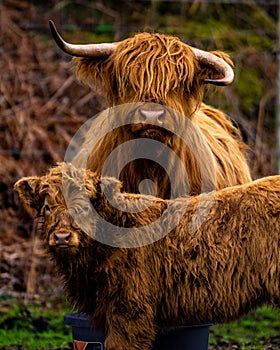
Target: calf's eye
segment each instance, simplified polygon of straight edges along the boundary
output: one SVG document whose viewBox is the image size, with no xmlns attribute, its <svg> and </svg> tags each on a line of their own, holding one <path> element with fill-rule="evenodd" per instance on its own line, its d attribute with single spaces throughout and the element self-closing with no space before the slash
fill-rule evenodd
<svg viewBox="0 0 280 350">
<path fill-rule="evenodd" d="M 47 204 L 45 204 L 44 209 L 44 213 L 46 214 L 50 214 L 52 211 L 49 205 Z"/>
</svg>

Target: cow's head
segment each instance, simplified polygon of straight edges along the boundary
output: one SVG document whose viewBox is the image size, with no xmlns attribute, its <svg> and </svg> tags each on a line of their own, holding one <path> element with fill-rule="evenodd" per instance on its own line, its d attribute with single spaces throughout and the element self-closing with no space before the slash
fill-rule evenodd
<svg viewBox="0 0 280 350">
<path fill-rule="evenodd" d="M 232 63 L 228 56 L 221 52 L 208 52 L 194 48 L 182 42 L 178 38 L 161 34 L 140 33 L 130 38 L 117 43 L 101 44 L 75 45 L 65 42 L 58 33 L 52 21 L 50 21 L 51 30 L 58 45 L 63 51 L 75 57 L 76 71 L 78 77 L 89 84 L 93 82 L 105 90 L 110 106 L 133 102 L 152 102 L 170 107 L 189 117 L 191 117 L 202 101 L 203 88 L 205 84 L 228 85 L 233 81 L 234 75 L 231 67 Z M 140 118 L 154 118 L 155 114 L 140 113 Z M 157 117 L 162 118 L 159 112 Z"/>
</svg>

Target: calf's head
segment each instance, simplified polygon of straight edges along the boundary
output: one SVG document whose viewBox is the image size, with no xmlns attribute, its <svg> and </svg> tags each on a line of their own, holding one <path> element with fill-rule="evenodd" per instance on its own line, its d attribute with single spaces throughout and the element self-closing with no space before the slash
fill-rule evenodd
<svg viewBox="0 0 280 350">
<path fill-rule="evenodd" d="M 73 253 L 79 248 L 88 246 L 92 241 L 92 237 L 84 232 L 75 221 L 73 218 L 78 218 L 82 221 L 85 216 L 92 219 L 86 224 L 90 225 L 90 232 L 93 232 L 95 225 L 95 217 L 87 215 L 89 204 L 85 199 L 85 195 L 81 195 L 81 186 L 85 186 L 81 180 L 82 171 L 80 171 L 79 177 L 73 175 L 69 176 L 69 172 L 71 168 L 64 165 L 65 171 L 63 169 L 63 165 L 51 169 L 47 175 L 40 177 L 25 177 L 16 182 L 14 187 L 22 201 L 28 206 L 37 210 L 36 220 L 39 222 L 37 226 L 41 232 L 43 238 L 47 244 L 49 250 L 67 250 Z M 93 185 L 95 178 L 91 175 L 91 189 L 90 193 L 93 198 L 95 195 L 95 188 Z M 63 179 L 64 175 L 64 186 L 62 185 Z M 87 190 L 86 195 L 90 194 Z M 68 200 L 65 200 L 65 194 Z"/>
</svg>

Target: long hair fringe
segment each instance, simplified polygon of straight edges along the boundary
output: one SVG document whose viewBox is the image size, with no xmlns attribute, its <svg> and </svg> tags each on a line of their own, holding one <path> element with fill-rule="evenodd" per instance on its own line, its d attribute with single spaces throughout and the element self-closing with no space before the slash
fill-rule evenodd
<svg viewBox="0 0 280 350">
<path fill-rule="evenodd" d="M 141 33 L 132 38 L 126 39 L 119 44 L 115 53 L 105 60 L 101 58 L 74 58 L 73 62 L 76 67 L 76 74 L 78 78 L 89 85 L 93 84 L 98 85 L 105 89 L 110 106 L 130 102 L 153 102 L 163 104 L 183 112 L 182 107 L 188 105 L 188 96 L 192 96 L 198 104 L 202 101 L 201 86 L 201 78 L 197 72 L 200 72 L 199 65 L 190 47 L 175 37 L 159 34 Z"/>
</svg>

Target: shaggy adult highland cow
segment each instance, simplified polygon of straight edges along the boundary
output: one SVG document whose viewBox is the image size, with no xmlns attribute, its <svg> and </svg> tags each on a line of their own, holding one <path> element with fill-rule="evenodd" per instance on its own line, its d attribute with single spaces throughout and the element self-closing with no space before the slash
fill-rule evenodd
<svg viewBox="0 0 280 350">
<path fill-rule="evenodd" d="M 158 328 L 204 322 L 223 323 L 240 317 L 251 309 L 267 304 L 280 307 L 280 176 L 267 177 L 257 181 L 207 194 L 169 201 L 149 196 L 120 193 L 121 183 L 113 178 L 102 178 L 88 170 L 78 170 L 72 166 L 64 164 L 52 169 L 46 176 L 23 178 L 16 183 L 15 187 L 24 203 L 38 210 L 43 236 L 47 244 L 48 251 L 64 280 L 65 289 L 70 300 L 78 310 L 89 314 L 95 327 L 106 333 L 106 350 L 150 350 Z M 112 243 L 121 243 L 134 238 L 136 242 L 151 236 L 154 243 L 129 249 L 102 244 L 95 238 L 102 233 L 112 235 Z M 198 206 L 208 208 L 202 224 L 189 230 L 191 222 L 196 222 L 196 214 Z M 78 217 L 92 227 L 88 235 L 74 221 Z M 183 209 L 183 214 L 176 226 L 168 232 L 170 223 Z M 89 206 L 84 197 L 88 198 L 95 209 L 90 215 L 91 219 L 85 220 Z M 104 230 L 104 220 L 112 223 L 111 230 Z M 124 226 L 128 230 L 119 236 L 119 229 Z M 70 198 L 69 206 L 64 202 L 66 197 Z"/>
<path fill-rule="evenodd" d="M 65 42 L 58 33 L 52 21 L 50 21 L 51 30 L 57 43 L 62 50 L 73 56 L 77 77 L 89 85 L 94 84 L 105 92 L 110 107 L 129 105 L 127 112 L 125 108 L 115 118 L 122 118 L 122 126 L 112 129 L 91 148 L 94 131 L 90 131 L 82 148 L 90 150 L 85 167 L 104 175 L 112 176 L 109 170 L 104 172 L 104 165 L 111 152 L 126 142 L 137 139 L 154 140 L 166 146 L 172 151 L 167 155 L 158 151 L 158 144 L 130 143 L 129 148 L 132 155 L 137 153 L 139 148 L 144 147 L 143 154 L 147 151 L 148 155 L 133 159 L 124 166 L 119 177 L 123 184 L 123 190 L 132 193 L 139 193 L 139 186 L 143 180 L 150 179 L 155 183 L 157 197 L 168 199 L 187 194 L 193 195 L 238 184 L 249 182 L 251 178 L 244 153 L 245 147 L 238 130 L 224 113 L 202 103 L 203 93 L 206 84 L 229 85 L 234 77 L 231 59 L 223 52 L 207 52 L 189 46 L 175 37 L 159 34 L 141 33 L 118 43 L 102 44 L 75 45 Z M 92 129 L 101 133 L 103 123 L 106 123 L 106 114 L 101 114 L 93 124 Z M 118 166 L 127 150 L 119 149 L 111 169 Z M 187 174 L 182 174 L 174 160 L 177 156 Z M 181 184 L 188 181 L 187 189 Z M 155 193 L 147 189 L 146 193 Z M 167 166 L 164 165 L 167 157 Z"/>
</svg>

